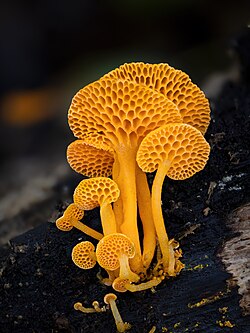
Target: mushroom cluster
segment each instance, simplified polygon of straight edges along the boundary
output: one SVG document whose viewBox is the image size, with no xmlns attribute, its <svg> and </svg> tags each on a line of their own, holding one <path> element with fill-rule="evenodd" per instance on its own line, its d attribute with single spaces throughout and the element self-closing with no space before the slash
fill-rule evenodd
<svg viewBox="0 0 250 333">
<path fill-rule="evenodd" d="M 188 75 L 165 64 L 130 63 L 123 65 L 83 88 L 74 96 L 68 114 L 69 126 L 77 139 L 68 146 L 67 159 L 73 170 L 90 178 L 82 180 L 75 190 L 72 203 L 57 221 L 57 228 L 67 231 L 75 227 L 99 241 L 96 247 L 90 242 L 82 242 L 73 248 L 72 259 L 77 266 L 86 269 L 92 268 L 97 262 L 107 273 L 108 277 L 103 280 L 108 285 L 112 285 L 115 290 L 120 292 L 145 290 L 154 287 L 166 278 L 176 276 L 184 267 L 180 260 L 182 252 L 177 241 L 168 237 L 161 209 L 161 196 L 162 186 L 165 176 L 178 180 L 187 179 L 204 168 L 209 156 L 210 148 L 204 136 L 210 121 L 210 110 L 208 101 L 201 90 L 191 81 Z M 93 209 L 99 206 L 103 235 L 80 222 L 84 217 L 84 211 Z M 152 187 L 149 188 L 146 173 L 156 172 Z"/>
</svg>

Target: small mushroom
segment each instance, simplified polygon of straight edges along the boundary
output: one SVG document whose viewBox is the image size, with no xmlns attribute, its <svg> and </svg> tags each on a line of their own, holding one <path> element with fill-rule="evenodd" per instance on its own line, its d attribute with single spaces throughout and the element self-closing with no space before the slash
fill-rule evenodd
<svg viewBox="0 0 250 333">
<path fill-rule="evenodd" d="M 76 140 L 69 145 L 67 151 L 67 158 L 68 162 L 73 170 L 86 176 L 91 177 L 109 177 L 113 173 L 113 179 L 117 179 L 119 171 L 118 161 L 114 159 L 114 153 L 112 149 L 104 140 L 105 138 L 98 133 L 91 133 L 83 140 Z M 122 213 L 122 202 L 120 197 L 113 203 L 113 208 L 116 220 L 118 229 L 122 223 L 123 218 Z"/>
<path fill-rule="evenodd" d="M 105 312 L 106 310 L 105 306 L 101 308 L 98 301 L 94 301 L 93 300 L 92 305 L 96 312 Z"/>
<path fill-rule="evenodd" d="M 113 153 L 104 149 L 98 148 L 95 147 L 83 140 L 76 140 L 70 144 L 67 149 L 67 159 L 72 169 L 79 173 L 89 177 L 100 177 L 98 176 L 106 177 L 111 176 L 114 162 L 114 158 Z M 90 138 L 87 142 L 91 142 Z"/>
<path fill-rule="evenodd" d="M 177 124 L 173 123 L 159 128 L 148 134 L 143 140 L 137 154 L 137 163 L 144 172 L 152 172 L 157 170 L 152 187 L 152 206 L 153 218 L 160 247 L 162 254 L 162 260 L 164 271 L 171 275 L 176 275 L 172 268 L 174 265 L 170 260 L 174 257 L 173 252 L 170 257 L 170 249 L 168 237 L 166 231 L 161 209 L 161 192 L 164 179 L 166 175 L 172 179 L 181 180 L 188 178 L 204 168 L 209 156 L 210 146 L 204 138 L 199 130 L 187 124 Z"/>
<path fill-rule="evenodd" d="M 93 304 L 93 308 L 87 308 L 82 305 L 82 303 L 78 302 L 77 301 L 74 305 L 74 309 L 78 311 L 80 311 L 84 313 L 92 313 L 101 312 L 105 312 L 106 310 L 105 306 L 101 308 L 100 309 L 99 302 L 97 301 L 93 301 L 92 306 Z"/>
<path fill-rule="evenodd" d="M 97 260 L 100 266 L 107 270 L 113 271 L 120 267 L 119 277 L 122 279 L 127 279 L 131 282 L 136 282 L 139 280 L 139 276 L 135 273 L 131 271 L 129 263 L 129 259 L 134 257 L 135 253 L 135 249 L 133 244 L 129 238 L 123 234 L 118 233 L 114 233 L 103 237 L 101 241 L 97 244 L 96 253 Z"/>
<path fill-rule="evenodd" d="M 128 289 L 127 290 L 126 285 L 129 285 L 130 283 L 129 279 L 123 279 L 119 277 L 118 277 L 113 281 L 112 286 L 112 287 L 115 291 L 120 292 L 126 292 Z"/>
<path fill-rule="evenodd" d="M 94 267 L 96 263 L 96 255 L 94 251 L 95 249 L 94 245 L 90 242 L 88 241 L 84 241 L 79 243 L 73 248 L 71 257 L 75 265 L 83 269 L 90 269 Z"/>
<path fill-rule="evenodd" d="M 104 296 L 104 300 L 105 304 L 109 305 L 111 309 L 115 322 L 118 332 L 125 332 L 125 331 L 130 329 L 131 327 L 132 326 L 128 323 L 124 322 L 123 321 L 119 312 L 115 301 L 117 300 L 117 296 L 116 295 L 112 293 L 109 293 Z"/>
<path fill-rule="evenodd" d="M 102 224 L 104 235 L 116 232 L 116 222 L 114 213 L 112 208 L 111 203 L 116 201 L 119 197 L 120 193 L 119 189 L 117 185 L 112 179 L 105 177 L 96 177 L 94 178 L 86 179 L 80 182 L 76 188 L 74 192 L 74 203 L 80 208 L 86 210 L 90 210 L 96 207 L 100 206 L 100 212 Z"/>
<path fill-rule="evenodd" d="M 93 308 L 87 308 L 82 305 L 82 303 L 78 302 L 77 301 L 74 305 L 74 309 L 78 311 L 80 311 L 84 313 L 96 313 L 96 310 Z"/>
<path fill-rule="evenodd" d="M 78 207 L 73 203 L 72 202 L 66 209 L 62 217 L 61 217 L 56 220 L 56 227 L 62 231 L 69 231 L 73 229 L 73 227 L 74 227 L 83 232 L 87 235 L 94 238 L 98 240 L 102 239 L 103 235 L 86 225 L 79 221 L 83 218 L 84 214 L 84 210 L 83 210 Z"/>
</svg>

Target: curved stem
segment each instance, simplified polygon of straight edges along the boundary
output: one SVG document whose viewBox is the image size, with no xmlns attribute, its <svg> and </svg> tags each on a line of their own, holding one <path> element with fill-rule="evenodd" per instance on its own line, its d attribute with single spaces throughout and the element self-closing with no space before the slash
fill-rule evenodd
<svg viewBox="0 0 250 333">
<path fill-rule="evenodd" d="M 109 234 L 116 233 L 116 223 L 115 216 L 113 211 L 112 206 L 110 203 L 106 204 L 105 203 L 100 206 L 100 213 L 103 230 L 103 232 L 105 236 Z"/>
<path fill-rule="evenodd" d="M 166 174 L 170 166 L 170 162 L 164 161 L 158 168 L 153 182 L 152 191 L 152 210 L 154 223 L 160 247 L 162 254 L 162 260 L 164 272 L 167 272 L 169 265 L 169 241 L 164 222 L 161 205 L 161 194 L 163 182 Z"/>
<path fill-rule="evenodd" d="M 127 279 L 132 282 L 138 282 L 140 278 L 139 277 L 139 276 L 131 271 L 129 264 L 129 260 L 127 255 L 123 254 L 121 254 L 119 258 L 120 266 L 120 272 L 119 277 L 122 279 Z"/>
<path fill-rule="evenodd" d="M 74 309 L 78 311 L 80 311 L 84 313 L 96 313 L 96 310 L 93 308 L 87 308 L 83 306 L 82 307 L 82 303 L 78 302 L 74 304 Z"/>
<path fill-rule="evenodd" d="M 101 240 L 103 238 L 103 234 L 100 233 L 89 227 L 81 222 L 77 220 L 73 220 L 75 221 L 72 221 L 73 226 L 87 235 L 94 238 L 98 240 Z"/>
<path fill-rule="evenodd" d="M 137 221 L 136 181 L 135 175 L 136 155 L 136 149 L 131 147 L 120 146 L 115 149 L 119 163 L 119 176 L 117 182 L 120 192 L 123 208 L 123 222 L 121 226 L 121 232 L 128 236 L 134 244 L 136 253 L 134 257 L 130 260 L 131 268 L 134 272 L 139 273 L 143 271 L 143 267 L 142 263 L 140 242 Z"/>
<path fill-rule="evenodd" d="M 114 318 L 115 320 L 116 325 L 118 332 L 125 332 L 128 328 L 129 330 L 130 325 L 126 323 L 124 323 L 119 312 L 115 302 L 115 300 L 110 300 L 109 304 Z"/>
<path fill-rule="evenodd" d="M 144 291 L 142 290 L 151 289 L 153 287 L 154 287 L 161 283 L 163 281 L 159 278 L 155 279 L 153 279 L 149 281 L 141 283 L 137 285 L 131 284 L 127 284 L 126 283 L 125 288 L 131 292 Z"/>
<path fill-rule="evenodd" d="M 143 255 L 142 257 L 144 268 L 147 269 L 151 263 L 153 258 L 156 246 L 156 235 L 152 212 L 151 203 L 151 197 L 146 175 L 137 165 L 136 170 L 136 175 L 137 193 L 139 212 L 143 227 Z"/>
</svg>

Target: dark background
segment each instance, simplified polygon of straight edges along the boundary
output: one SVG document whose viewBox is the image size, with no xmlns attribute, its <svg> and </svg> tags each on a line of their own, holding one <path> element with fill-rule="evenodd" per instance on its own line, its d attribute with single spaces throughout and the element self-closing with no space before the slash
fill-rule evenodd
<svg viewBox="0 0 250 333">
<path fill-rule="evenodd" d="M 67 126 L 67 111 L 71 98 L 80 88 L 121 64 L 125 62 L 140 61 L 155 63 L 164 62 L 187 72 L 195 83 L 202 87 L 213 105 L 213 98 L 217 96 L 225 79 L 238 80 L 238 62 L 234 51 L 237 37 L 250 25 L 250 1 L 153 0 L 101 1 L 90 0 L 54 1 L 5 1 L 0 2 L 0 152 L 1 156 L 0 209 L 0 243 L 5 243 L 12 237 L 32 227 L 48 220 L 53 221 L 58 217 L 51 213 L 71 197 L 75 184 L 82 178 L 68 167 L 65 156 L 66 147 L 74 139 Z"/>
</svg>

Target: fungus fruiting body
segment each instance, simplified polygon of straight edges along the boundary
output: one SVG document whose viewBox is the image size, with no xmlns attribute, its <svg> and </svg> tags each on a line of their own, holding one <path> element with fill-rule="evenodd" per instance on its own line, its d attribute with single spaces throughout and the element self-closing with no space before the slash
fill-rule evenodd
<svg viewBox="0 0 250 333">
<path fill-rule="evenodd" d="M 107 272 L 108 278 L 100 278 L 105 285 L 111 285 L 118 292 L 136 292 L 156 287 L 165 278 L 178 275 L 184 266 L 180 260 L 182 253 L 178 242 L 168 237 L 161 209 L 161 197 L 162 187 L 165 176 L 178 180 L 185 180 L 204 168 L 208 159 L 210 148 L 203 136 L 207 129 L 210 119 L 209 103 L 204 94 L 190 79 L 187 74 L 166 64 L 145 64 L 140 62 L 123 65 L 83 88 L 73 97 L 68 114 L 69 125 L 76 139 L 67 148 L 67 159 L 73 170 L 89 178 L 81 181 L 74 191 L 72 208 L 67 209 L 62 218 L 57 220 L 57 226 L 66 231 L 75 227 L 83 231 L 83 224 L 81 220 L 85 211 L 100 207 L 100 212 L 103 234 L 89 230 L 84 232 L 99 241 L 95 249 L 91 242 L 82 242 L 73 247 L 72 258 L 76 265 L 84 269 L 90 269 L 96 262 Z M 146 174 L 156 171 L 151 190 L 148 183 Z M 121 324 L 118 330 L 123 331 L 125 325 Z M 97 313 L 100 306 L 96 305 Z"/>
<path fill-rule="evenodd" d="M 117 233 L 113 233 L 115 234 L 110 234 L 106 236 L 98 243 L 96 251 L 96 255 L 99 265 L 107 270 L 113 271 L 119 268 L 120 271 L 118 276 L 122 279 L 127 279 L 131 282 L 136 282 L 139 280 L 139 276 L 135 273 L 131 271 L 130 267 L 129 260 L 133 258 L 135 254 L 135 248 L 133 243 L 128 237 L 123 234 Z"/>
<path fill-rule="evenodd" d="M 161 191 L 163 182 L 166 175 L 172 179 L 181 180 L 188 178 L 204 168 L 209 156 L 210 148 L 208 144 L 200 132 L 195 128 L 186 124 L 173 124 L 166 125 L 155 130 L 148 134 L 144 139 L 141 144 L 137 154 L 137 162 L 144 172 L 152 172 L 157 169 L 152 188 L 152 205 L 153 219 L 158 239 L 162 253 L 162 258 L 164 270 L 170 275 L 175 275 L 173 261 L 174 260 L 173 249 L 170 254 L 169 243 L 161 210 Z"/>
<path fill-rule="evenodd" d="M 116 325 L 118 332 L 125 332 L 125 331 L 130 329 L 131 327 L 131 325 L 123 321 L 120 314 L 116 304 L 115 302 L 117 298 L 117 297 L 115 294 L 111 293 L 105 295 L 104 300 L 105 303 L 110 306 L 113 316 L 115 320 Z"/>
<path fill-rule="evenodd" d="M 62 217 L 61 217 L 56 220 L 56 224 L 57 228 L 63 231 L 69 231 L 73 229 L 73 227 L 78 228 L 76 229 L 80 230 L 89 236 L 94 238 L 98 240 L 102 239 L 103 235 L 95 230 L 86 225 L 79 221 L 83 218 L 84 214 L 84 210 L 79 208 L 73 203 L 68 206 L 65 211 Z"/>
<path fill-rule="evenodd" d="M 96 263 L 96 256 L 94 251 L 95 249 L 94 245 L 90 242 L 88 241 L 84 241 L 79 243 L 73 248 L 72 253 L 72 259 L 75 265 L 76 265 L 80 268 L 85 269 L 90 269 L 94 267 Z"/>
<path fill-rule="evenodd" d="M 82 305 L 82 303 L 78 302 L 77 301 L 74 305 L 74 309 L 78 311 L 80 311 L 84 313 L 96 313 L 96 310 L 93 308 L 87 308 Z"/>
<path fill-rule="evenodd" d="M 107 177 L 111 175 L 114 161 L 114 158 L 112 152 L 99 148 L 99 149 L 83 140 L 76 140 L 70 144 L 67 149 L 67 158 L 68 162 L 72 168 L 74 170 L 79 173 L 89 177 L 98 177 L 100 176 Z"/>
<path fill-rule="evenodd" d="M 111 203 L 116 201 L 119 197 L 120 193 L 119 189 L 117 185 L 112 179 L 105 177 L 96 177 L 83 180 L 76 188 L 74 194 L 74 202 L 76 205 L 78 207 L 85 210 L 90 210 L 99 206 L 100 206 L 100 212 L 102 223 L 103 231 L 105 235 L 116 232 L 116 225 L 114 213 L 112 208 Z"/>
</svg>

